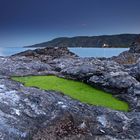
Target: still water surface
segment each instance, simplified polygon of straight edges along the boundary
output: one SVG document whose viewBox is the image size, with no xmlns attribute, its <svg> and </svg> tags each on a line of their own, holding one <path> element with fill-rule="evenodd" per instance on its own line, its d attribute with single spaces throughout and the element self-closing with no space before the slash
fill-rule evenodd
<svg viewBox="0 0 140 140">
<path fill-rule="evenodd" d="M 116 56 L 122 52 L 128 50 L 128 48 L 70 48 L 70 51 L 74 52 L 76 54 L 81 57 L 109 57 Z"/>
<path fill-rule="evenodd" d="M 83 57 L 108 57 L 115 56 L 124 51 L 128 50 L 128 48 L 69 48 L 70 50 L 71 51 L 77 54 L 78 56 Z M 9 56 L 14 54 L 17 53 L 30 49 L 32 49 L 32 50 L 36 48 L 31 48 L 11 47 L 4 48 L 0 47 L 0 56 Z"/>
</svg>

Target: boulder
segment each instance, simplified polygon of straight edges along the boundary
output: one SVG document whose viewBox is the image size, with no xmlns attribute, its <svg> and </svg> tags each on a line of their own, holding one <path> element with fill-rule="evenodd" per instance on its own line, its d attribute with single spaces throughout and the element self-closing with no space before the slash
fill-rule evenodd
<svg viewBox="0 0 140 140">
<path fill-rule="evenodd" d="M 114 56 L 110 58 L 106 59 L 108 60 L 112 60 L 120 64 L 124 65 L 128 65 L 137 63 L 137 62 L 140 57 L 140 53 L 133 53 L 129 51 L 126 51 L 121 53 L 117 56 Z"/>
<path fill-rule="evenodd" d="M 130 112 L 126 113 L 112 110 L 101 107 L 91 106 L 81 103 L 70 98 L 62 95 L 61 93 L 52 91 L 44 91 L 36 88 L 26 87 L 19 83 L 6 78 L 4 79 L 0 79 L 0 138 L 6 140 L 27 140 L 31 139 L 36 140 L 42 139 L 47 140 L 61 140 L 79 140 L 102 139 L 106 140 L 117 139 L 139 139 L 140 121 L 140 112 Z"/>
<path fill-rule="evenodd" d="M 0 60 L 0 139 L 5 140 L 86 140 L 97 139 L 101 140 L 124 139 L 140 139 L 139 129 L 140 131 L 140 92 L 139 71 L 140 65 L 138 60 L 137 63 L 130 65 L 123 65 L 116 62 L 111 59 L 83 58 L 76 57 L 75 55 L 63 54 L 61 49 L 56 51 L 57 47 L 49 52 L 41 50 L 31 51 L 22 53 L 9 57 L 1 57 Z M 66 78 L 78 80 L 82 81 L 90 85 L 104 90 L 110 92 L 114 96 L 129 103 L 130 107 L 130 112 L 125 112 L 117 111 L 102 107 L 84 104 L 67 96 L 62 93 L 55 91 L 47 91 L 32 87 L 26 87 L 22 84 L 14 81 L 9 78 L 12 76 L 39 75 L 47 75 L 52 74 Z M 137 53 L 128 52 L 135 55 Z M 56 52 L 56 54 L 52 54 Z"/>
<path fill-rule="evenodd" d="M 49 71 L 53 71 L 51 66 L 47 64 L 40 61 L 41 60 L 36 60 L 25 57 L 13 57 L 11 58 L 7 58 L 1 59 L 0 57 L 0 75 L 11 76 L 21 76 L 30 75 L 34 75 L 38 74 L 39 76 L 39 73 L 43 73 L 44 71 L 44 73 Z"/>
<path fill-rule="evenodd" d="M 140 39 L 138 39 L 130 45 L 130 49 L 127 51 L 125 51 L 121 53 L 117 56 L 114 56 L 108 59 L 109 60 L 113 60 L 120 64 L 133 64 L 137 63 L 137 62 L 140 57 Z"/>
<path fill-rule="evenodd" d="M 103 75 L 99 76 L 95 75 L 90 78 L 88 82 L 92 84 L 90 85 L 95 85 L 99 87 L 101 87 L 106 90 L 112 93 L 117 94 L 122 94 L 127 93 L 127 90 L 131 87 L 138 83 L 138 81 L 134 78 L 130 76 L 127 72 L 109 72 L 111 73 L 106 73 Z"/>
<path fill-rule="evenodd" d="M 140 53 L 140 38 L 138 39 L 137 40 L 137 41 L 132 43 L 132 46 L 131 44 L 130 48 L 129 52 L 134 53 Z"/>
<path fill-rule="evenodd" d="M 52 47 L 54 48 L 50 47 L 51 48 L 47 47 L 46 48 L 42 48 L 33 50 L 28 50 L 11 56 L 13 57 L 18 56 L 18 57 L 23 56 L 30 58 L 33 58 L 35 60 L 39 60 L 45 62 L 51 60 L 55 58 L 66 57 L 77 57 L 77 55 L 72 52 L 70 52 L 68 48 L 62 47 L 56 48 L 58 47 Z"/>
</svg>

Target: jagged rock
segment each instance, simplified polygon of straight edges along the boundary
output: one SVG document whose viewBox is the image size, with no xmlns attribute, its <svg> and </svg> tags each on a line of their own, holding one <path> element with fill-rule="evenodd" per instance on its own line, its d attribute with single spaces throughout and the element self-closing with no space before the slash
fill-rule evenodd
<svg viewBox="0 0 140 140">
<path fill-rule="evenodd" d="M 140 53 L 140 38 L 138 39 L 137 40 L 137 41 L 132 43 L 132 46 L 131 44 L 130 48 L 129 52 L 134 53 Z"/>
<path fill-rule="evenodd" d="M 130 89 L 132 88 L 137 84 L 139 83 L 135 77 L 131 74 L 130 73 L 134 67 L 135 66 L 131 66 L 131 70 L 125 67 L 113 61 L 103 60 L 102 61 L 98 59 L 92 58 L 74 58 L 66 59 L 62 58 L 60 59 L 54 59 L 54 60 L 50 62 L 50 64 L 55 70 L 59 70 L 60 73 L 64 75 L 64 77 L 66 77 L 72 79 L 83 81 L 86 83 L 98 88 L 102 89 L 113 94 L 121 99 L 126 101 L 129 102 L 131 109 L 136 110 L 138 109 L 139 111 L 137 104 L 138 98 L 132 94 L 134 92 Z"/>
<path fill-rule="evenodd" d="M 48 48 L 49 47 L 41 49 L 29 50 L 13 55 L 12 57 L 19 56 L 25 56 L 31 58 L 33 58 L 35 60 L 39 60 L 45 62 L 49 60 L 51 60 L 55 58 L 66 57 L 77 57 L 77 55 L 69 51 L 67 48 L 63 47 L 57 48 L 58 47 L 50 48 L 52 47 Z"/>
<path fill-rule="evenodd" d="M 121 53 L 117 56 L 114 56 L 108 59 L 108 60 L 112 60 L 120 64 L 124 64 L 122 65 L 126 64 L 124 65 L 135 64 L 137 62 L 140 57 L 140 53 L 132 53 L 128 51 L 126 51 Z"/>
<path fill-rule="evenodd" d="M 101 107 L 97 107 L 86 105 L 65 96 L 63 96 L 57 92 L 38 90 L 40 89 L 24 87 L 23 85 L 8 79 L 1 79 L 0 82 L 0 134 L 0 138 L 6 140 L 27 140 L 31 139 L 36 140 L 42 139 L 47 140 L 58 139 L 65 140 L 65 139 L 69 140 L 73 139 L 74 140 L 81 139 L 85 140 L 96 139 L 100 139 L 104 138 L 106 140 L 114 138 L 119 139 L 139 139 L 140 119 L 140 112 L 132 112 L 126 113 L 103 108 Z"/>
<path fill-rule="evenodd" d="M 98 62 L 96 62 L 97 60 L 100 64 L 99 60 L 95 59 L 90 63 L 88 63 L 85 59 L 85 62 L 79 59 L 79 61 L 78 59 L 79 63 L 75 62 L 74 61 L 72 65 L 68 65 L 69 63 L 67 62 L 68 67 L 63 68 L 61 72 L 65 75 L 68 75 L 72 77 L 77 79 L 78 81 L 78 79 L 82 81 L 86 81 L 87 79 L 93 75 L 102 75 L 103 71 L 104 71 L 104 67 L 103 67 L 100 65 L 94 64 Z M 93 62 L 95 63 L 92 63 Z"/>
<path fill-rule="evenodd" d="M 86 140 L 97 139 L 101 140 L 124 139 L 140 139 L 140 94 L 139 69 L 140 65 L 138 60 L 136 64 L 130 65 L 122 65 L 112 60 L 104 59 L 103 60 L 92 58 L 81 58 L 69 55 L 62 56 L 57 54 L 56 57 L 47 54 L 43 54 L 43 48 L 40 52 L 34 55 L 35 51 L 28 53 L 31 55 L 26 55 L 26 52 L 10 57 L 1 57 L 0 60 L 0 139 L 7 140 L 78 140 Z M 10 79 L 10 76 L 27 75 L 45 75 L 47 74 L 52 74 L 63 77 L 82 81 L 93 86 L 95 86 L 111 93 L 117 97 L 128 102 L 130 106 L 130 112 L 125 112 L 117 111 L 97 106 L 91 106 L 72 99 L 70 97 L 66 96 L 61 93 L 53 91 L 46 91 L 31 87 L 26 87 L 23 85 Z M 45 62 L 41 59 L 45 56 Z"/>
<path fill-rule="evenodd" d="M 135 64 L 126 66 L 126 70 L 127 70 L 129 74 L 139 81 L 140 81 L 140 60 L 138 60 L 136 64 L 135 62 Z"/>
<path fill-rule="evenodd" d="M 114 56 L 108 59 L 109 60 L 113 60 L 120 64 L 133 64 L 137 63 L 137 62 L 140 57 L 140 39 L 138 39 L 130 45 L 130 49 L 127 51 L 121 53 L 117 56 Z"/>
<path fill-rule="evenodd" d="M 14 57 L 12 58 L 7 58 L 3 59 L 3 58 L 1 59 L 0 57 L 0 75 L 11 76 L 11 75 L 14 76 L 14 75 L 17 76 L 30 75 L 34 75 L 38 74 L 42 72 L 48 71 L 52 71 L 52 69 L 50 65 L 40 62 L 42 61 L 31 59 L 29 59 L 25 57 Z"/>
<path fill-rule="evenodd" d="M 89 79 L 89 83 L 91 83 L 93 85 L 98 85 L 96 86 L 101 87 L 105 89 L 106 89 L 112 93 L 117 94 L 127 93 L 127 90 L 135 84 L 139 83 L 138 82 L 135 78 L 131 77 L 127 72 L 111 72 L 109 73 L 104 73 L 104 75 L 98 76 L 97 75 L 93 76 Z"/>
</svg>

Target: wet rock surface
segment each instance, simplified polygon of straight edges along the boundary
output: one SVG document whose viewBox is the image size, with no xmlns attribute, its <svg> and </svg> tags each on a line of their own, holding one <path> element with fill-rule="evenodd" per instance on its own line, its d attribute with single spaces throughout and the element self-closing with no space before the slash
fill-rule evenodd
<svg viewBox="0 0 140 140">
<path fill-rule="evenodd" d="M 64 51 L 59 57 L 53 57 L 44 61 L 38 56 L 36 60 L 32 55 L 30 57 L 18 54 L 11 57 L 1 57 L 0 60 L 0 140 L 88 140 L 97 139 L 101 140 L 124 139 L 140 139 L 140 95 L 139 68 L 140 66 L 139 61 L 132 65 L 122 65 L 112 60 L 101 60 L 94 58 L 83 58 L 75 57 L 73 54 L 68 56 L 63 55 Z M 46 91 L 32 87 L 26 87 L 22 84 L 14 81 L 10 79 L 10 76 L 41 75 L 47 75 L 52 74 L 71 79 L 82 81 L 95 87 L 100 88 L 111 93 L 116 97 L 128 102 L 130 106 L 130 112 L 126 112 L 116 111 L 101 107 L 87 105 L 78 101 L 72 99 L 64 94 L 54 91 Z"/>
</svg>

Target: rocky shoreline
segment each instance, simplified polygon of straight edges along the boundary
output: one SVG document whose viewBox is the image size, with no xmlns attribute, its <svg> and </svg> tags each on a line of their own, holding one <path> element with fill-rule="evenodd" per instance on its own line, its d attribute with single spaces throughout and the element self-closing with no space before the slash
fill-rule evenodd
<svg viewBox="0 0 140 140">
<path fill-rule="evenodd" d="M 140 59 L 139 61 L 140 54 L 138 50 L 139 46 L 139 42 L 135 42 L 129 51 L 121 54 L 117 57 L 113 57 L 108 59 L 88 58 L 80 58 L 71 52 L 66 48 L 53 48 L 37 49 L 33 51 L 27 51 L 8 57 L 0 57 L 0 133 L 0 139 L 3 140 L 76 140 L 90 140 L 94 139 L 98 140 L 127 139 L 140 139 L 140 82 Z M 130 112 L 125 112 L 117 111 L 106 108 L 88 105 L 72 99 L 60 93 L 53 91 L 46 91 L 32 87 L 26 87 L 22 84 L 11 80 L 11 76 L 43 75 L 49 75 L 51 74 L 71 79 L 82 81 L 93 86 L 104 90 L 111 93 L 116 97 L 129 103 L 130 107 Z M 128 56 L 134 59 L 128 63 Z"/>
</svg>

